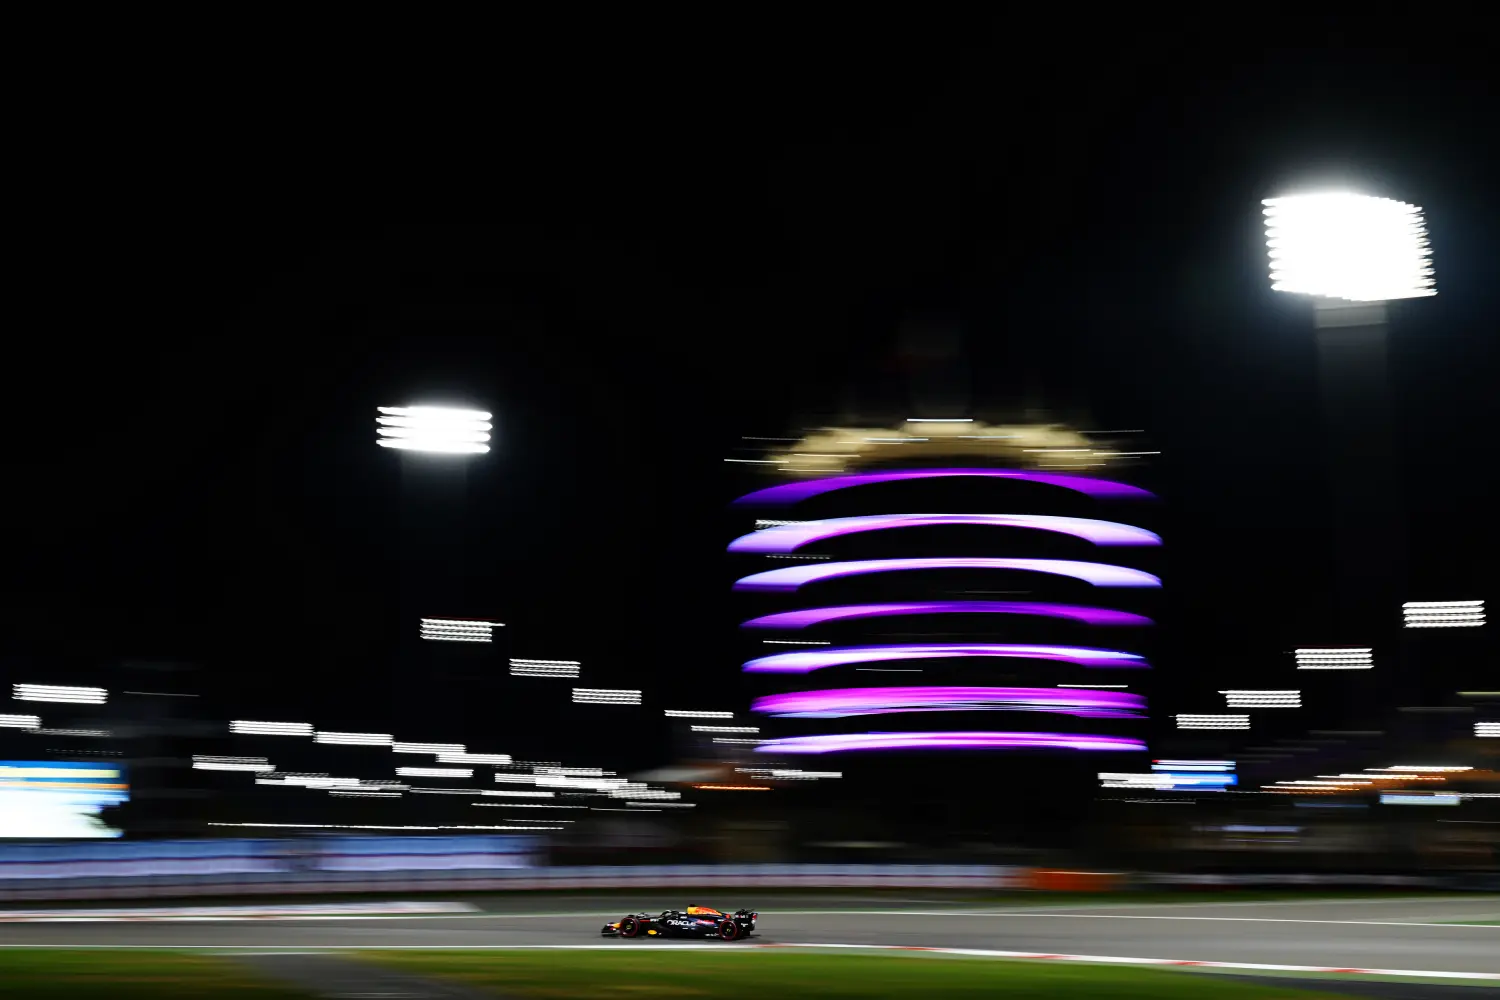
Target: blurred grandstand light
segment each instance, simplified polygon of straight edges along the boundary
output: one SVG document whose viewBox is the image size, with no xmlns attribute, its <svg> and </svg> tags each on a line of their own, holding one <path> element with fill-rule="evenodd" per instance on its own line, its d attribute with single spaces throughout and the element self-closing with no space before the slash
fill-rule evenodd
<svg viewBox="0 0 1500 1000">
<path fill-rule="evenodd" d="M 399 767 L 394 771 L 398 776 L 413 777 L 435 777 L 472 778 L 473 770 L 469 768 L 404 767 Z"/>
<path fill-rule="evenodd" d="M 667 709 L 664 714 L 668 717 L 683 718 L 716 719 L 734 719 L 734 713 L 729 711 L 715 711 L 679 710 Z"/>
<path fill-rule="evenodd" d="M 472 410 L 426 406 L 408 407 L 379 407 L 377 419 L 377 445 L 388 448 L 442 454 L 483 454 L 489 452 L 492 426 L 490 413 Z"/>
<path fill-rule="evenodd" d="M 1178 714 L 1174 716 L 1177 728 L 1182 729 L 1231 729 L 1246 730 L 1250 729 L 1250 716 L 1242 714 Z"/>
<path fill-rule="evenodd" d="M 389 746 L 393 744 L 393 737 L 389 734 L 344 732 L 317 731 L 314 735 L 314 741 L 318 743 L 353 745 L 374 745 Z"/>
<path fill-rule="evenodd" d="M 398 753 L 443 754 L 465 753 L 466 747 L 462 744 L 405 742 L 397 742 L 392 743 L 392 751 Z"/>
<path fill-rule="evenodd" d="M 311 723 L 276 722 L 263 721 L 235 720 L 230 722 L 230 731 L 235 733 L 261 735 L 300 736 L 312 736 L 315 730 Z"/>
<path fill-rule="evenodd" d="M 334 788 L 328 789 L 328 793 L 332 796 L 361 797 L 388 798 L 398 798 L 403 794 L 398 791 L 365 790 L 343 789 Z"/>
<path fill-rule="evenodd" d="M 1373 652 L 1371 648 L 1299 648 L 1294 651 L 1297 669 L 1342 670 L 1369 669 L 1373 668 Z"/>
<path fill-rule="evenodd" d="M 1325 192 L 1267 199 L 1263 201 L 1272 290 L 1359 302 L 1374 302 L 1435 295 L 1429 247 L 1421 208 L 1398 201 L 1346 192 Z"/>
<path fill-rule="evenodd" d="M 511 676 L 534 677 L 553 677 L 576 678 L 580 676 L 581 666 L 580 661 L 562 660 L 511 658 L 509 662 Z"/>
<path fill-rule="evenodd" d="M 264 757 L 237 757 L 227 756 L 193 755 L 192 762 L 192 769 L 209 770 L 269 772 L 276 770 Z"/>
<path fill-rule="evenodd" d="M 642 692 L 638 690 L 615 689 L 572 688 L 572 701 L 576 704 L 627 705 L 642 705 Z"/>
<path fill-rule="evenodd" d="M 0 714 L 0 728 L 38 729 L 41 724 L 40 717 L 34 715 Z"/>
<path fill-rule="evenodd" d="M 14 683 L 13 688 L 13 699 L 21 701 L 55 702 L 85 704 L 104 704 L 107 700 L 107 692 L 104 688 L 65 686 L 23 683 Z"/>
<path fill-rule="evenodd" d="M 1373 771 L 1425 773 L 1450 773 L 1465 772 L 1475 770 L 1470 766 L 1445 766 L 1423 765 L 1397 765 L 1386 768 L 1367 769 Z"/>
<path fill-rule="evenodd" d="M 1228 707 L 1239 708 L 1302 707 L 1301 692 L 1296 690 L 1222 690 L 1221 694 L 1225 695 Z"/>
<path fill-rule="evenodd" d="M 1480 737 L 1495 738 L 1500 736 L 1500 722 L 1476 722 L 1474 728 L 1475 736 Z"/>
<path fill-rule="evenodd" d="M 1403 606 L 1404 625 L 1408 628 L 1475 627 L 1485 625 L 1484 601 L 1480 600 L 1467 601 L 1437 602 L 1406 602 Z"/>
<path fill-rule="evenodd" d="M 1217 760 L 1165 760 L 1153 760 L 1153 770 L 1166 772 L 1181 771 L 1227 772 L 1233 770 L 1236 762 Z"/>
<path fill-rule="evenodd" d="M 691 731 L 698 732 L 725 733 L 756 733 L 760 732 L 759 727 L 749 726 L 726 726 L 704 725 L 691 725 Z"/>
<path fill-rule="evenodd" d="M 462 752 L 441 752 L 437 754 L 437 762 L 448 764 L 452 763 L 461 764 L 468 763 L 490 765 L 507 765 L 513 763 L 511 756 L 506 754 L 489 754 Z"/>
<path fill-rule="evenodd" d="M 691 786 L 695 789 L 707 791 L 768 791 L 773 790 L 768 786 L 734 785 L 718 784 L 695 784 Z"/>
<path fill-rule="evenodd" d="M 551 798 L 556 796 L 555 791 L 541 790 L 523 790 L 503 789 L 501 790 L 483 790 L 481 795 L 491 797 L 515 797 L 538 798 Z"/>
<path fill-rule="evenodd" d="M 494 628 L 504 626 L 500 623 L 477 620 L 462 620 L 424 618 L 420 620 L 420 637 L 425 640 L 434 641 L 480 642 L 487 643 L 492 642 Z"/>
</svg>

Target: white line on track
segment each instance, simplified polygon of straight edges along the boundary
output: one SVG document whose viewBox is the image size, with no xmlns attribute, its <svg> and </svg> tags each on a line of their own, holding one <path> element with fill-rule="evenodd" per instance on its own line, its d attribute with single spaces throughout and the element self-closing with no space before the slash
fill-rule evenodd
<svg viewBox="0 0 1500 1000">
<path fill-rule="evenodd" d="M 1153 958 L 1035 953 L 979 949 L 811 942 L 731 945 L 658 942 L 649 946 L 651 951 L 672 950 L 700 950 L 706 953 L 723 955 L 784 949 L 837 950 L 860 950 L 888 952 L 909 956 L 940 954 L 973 957 L 1030 960 L 1050 960 L 1100 964 L 1151 965 L 1177 967 L 1449 979 L 1500 981 L 1500 973 L 1404 970 L 1176 960 Z M 625 944 L 557 944 L 553 945 L 369 945 L 305 946 L 297 953 L 322 952 L 400 950 L 444 951 L 459 950 L 503 951 L 522 950 L 610 950 L 633 947 Z M 40 948 L 70 950 L 186 950 L 233 955 L 252 953 L 277 953 L 277 949 L 252 946 L 203 945 L 175 946 L 151 945 L 75 945 L 71 944 L 27 945 L 0 943 L 0 948 Z"/>
</svg>

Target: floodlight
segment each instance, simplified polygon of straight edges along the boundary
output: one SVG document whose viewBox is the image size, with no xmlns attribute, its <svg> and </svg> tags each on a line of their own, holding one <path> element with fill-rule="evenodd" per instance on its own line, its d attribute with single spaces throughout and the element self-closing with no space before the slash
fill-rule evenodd
<svg viewBox="0 0 1500 1000">
<path fill-rule="evenodd" d="M 664 714 L 668 717 L 687 718 L 722 719 L 730 719 L 734 718 L 734 713 L 729 711 L 705 710 L 685 710 L 667 709 Z"/>
<path fill-rule="evenodd" d="M 1484 602 L 1480 600 L 1464 601 L 1408 602 L 1403 605 L 1403 616 L 1405 628 L 1478 627 L 1485 624 Z"/>
<path fill-rule="evenodd" d="M 371 745 L 392 746 L 394 738 L 389 734 L 342 732 L 317 731 L 314 736 L 314 741 L 319 743 L 349 745 Z"/>
<path fill-rule="evenodd" d="M 1368 669 L 1373 668 L 1373 652 L 1371 648 L 1299 648 L 1294 651 L 1297 669 L 1343 670 Z"/>
<path fill-rule="evenodd" d="M 65 686 L 22 683 L 15 683 L 13 687 L 13 699 L 21 701 L 35 701 L 89 704 L 104 704 L 107 699 L 107 692 L 104 688 Z"/>
<path fill-rule="evenodd" d="M 0 728 L 39 729 L 41 724 L 40 717 L 34 715 L 0 714 Z"/>
<path fill-rule="evenodd" d="M 633 705 L 642 705 L 642 694 L 641 690 L 574 688 L 572 692 L 572 702 L 580 704 Z"/>
<path fill-rule="evenodd" d="M 1236 708 L 1247 708 L 1302 707 L 1301 692 L 1297 690 L 1224 690 L 1220 692 L 1226 697 L 1227 707 Z"/>
<path fill-rule="evenodd" d="M 379 407 L 377 419 L 377 445 L 388 448 L 442 454 L 484 454 L 490 450 L 491 413 L 443 407 L 415 406 L 411 407 Z"/>
<path fill-rule="evenodd" d="M 1403 202 L 1345 192 L 1329 192 L 1267 199 L 1263 202 L 1273 290 L 1355 302 L 1375 302 L 1435 295 L 1430 252 L 1421 208 Z"/>
<path fill-rule="evenodd" d="M 498 623 L 474 620 L 458 620 L 422 618 L 420 622 L 420 637 L 425 640 L 434 641 L 491 642 L 493 628 L 502 626 Z"/>
<path fill-rule="evenodd" d="M 283 722 L 244 720 L 234 720 L 229 723 L 231 732 L 244 734 L 290 736 L 313 736 L 314 730 L 312 723 Z"/>
<path fill-rule="evenodd" d="M 1250 729 L 1250 717 L 1245 714 L 1179 714 L 1174 716 L 1178 729 L 1233 729 L 1246 730 Z"/>
<path fill-rule="evenodd" d="M 510 658 L 509 663 L 511 675 L 521 677 L 551 677 L 576 678 L 580 676 L 581 666 L 580 661 L 518 658 Z"/>
<path fill-rule="evenodd" d="M 1475 737 L 1500 738 L 1500 722 L 1476 722 L 1474 727 Z"/>
</svg>

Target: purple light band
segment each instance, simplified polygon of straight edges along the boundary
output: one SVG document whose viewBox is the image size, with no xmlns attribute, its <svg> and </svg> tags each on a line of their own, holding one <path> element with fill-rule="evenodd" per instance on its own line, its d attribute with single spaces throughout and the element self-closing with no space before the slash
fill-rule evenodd
<svg viewBox="0 0 1500 1000">
<path fill-rule="evenodd" d="M 1068 749 L 1086 751 L 1143 751 L 1147 748 L 1141 740 L 1124 737 L 1018 732 L 897 732 L 891 733 L 836 734 L 784 738 L 765 741 L 756 747 L 756 752 L 771 754 L 816 754 L 862 750 L 942 749 L 958 750 L 1037 749 Z"/>
<path fill-rule="evenodd" d="M 772 614 L 743 622 L 742 628 L 795 630 L 831 621 L 916 614 L 955 613 L 990 613 L 1028 615 L 1069 619 L 1092 625 L 1119 626 L 1144 626 L 1153 624 L 1152 620 L 1143 616 L 1110 609 L 1036 602 L 953 601 L 916 602 L 852 605 L 807 609 Z"/>
<path fill-rule="evenodd" d="M 797 692 L 772 695 L 756 699 L 751 710 L 779 717 L 832 718 L 878 714 L 986 710 L 1031 710 L 1090 717 L 1138 718 L 1146 703 L 1143 696 L 1121 692 L 1001 687 L 932 686 L 859 688 Z"/>
<path fill-rule="evenodd" d="M 802 564 L 750 575 L 737 581 L 733 588 L 738 591 L 791 592 L 808 583 L 848 576 L 910 570 L 947 569 L 995 569 L 1028 571 L 1071 577 L 1099 586 L 1132 587 L 1160 587 L 1161 581 L 1156 576 L 1136 569 L 1108 564 L 1055 559 L 967 557 L 930 557 L 868 560 Z"/>
<path fill-rule="evenodd" d="M 788 483 L 752 492 L 735 501 L 736 505 L 787 505 L 834 490 L 876 483 L 931 478 L 959 477 L 1009 478 L 1055 486 L 1099 498 L 1122 499 L 1154 499 L 1154 494 L 1140 488 L 1117 482 L 1082 476 L 1013 470 L 974 468 L 931 469 L 862 473 Z"/>
<path fill-rule="evenodd" d="M 1126 652 L 1070 646 L 1005 644 L 916 644 L 912 645 L 880 645 L 802 650 L 771 655 L 746 662 L 742 668 L 744 672 L 807 673 L 823 668 L 869 662 L 922 659 L 984 657 L 1002 657 L 1040 659 L 1068 662 L 1095 668 L 1148 668 L 1149 664 L 1143 657 Z"/>
<path fill-rule="evenodd" d="M 896 528 L 954 525 L 1028 528 L 1070 535 L 1104 546 L 1161 545 L 1161 537 L 1145 529 L 1117 522 L 1073 517 L 1020 514 L 896 514 L 836 518 L 777 526 L 753 532 L 736 539 L 728 546 L 731 552 L 767 554 L 772 553 L 790 553 L 807 544 L 843 535 Z"/>
</svg>

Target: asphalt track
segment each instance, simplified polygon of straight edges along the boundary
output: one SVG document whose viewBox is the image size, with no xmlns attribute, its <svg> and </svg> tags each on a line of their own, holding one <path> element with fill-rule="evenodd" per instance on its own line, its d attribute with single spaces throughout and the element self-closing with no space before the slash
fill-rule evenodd
<svg viewBox="0 0 1500 1000">
<path fill-rule="evenodd" d="M 700 900 L 706 903 L 758 906 L 762 914 L 756 940 L 765 943 L 900 945 L 1189 961 L 1500 974 L 1500 926 L 1465 925 L 1457 921 L 1500 920 L 1500 896 L 1412 899 L 1051 906 L 1007 906 L 766 893 L 755 899 Z M 0 945 L 302 950 L 321 948 L 424 948 L 591 944 L 650 949 L 653 941 L 600 941 L 599 926 L 624 914 L 618 897 L 490 900 L 487 912 L 456 916 L 341 917 L 218 921 L 17 923 L 0 925 Z M 661 892 L 642 892 L 629 909 L 656 911 L 690 902 Z M 714 942 L 704 947 L 736 947 Z"/>
</svg>

